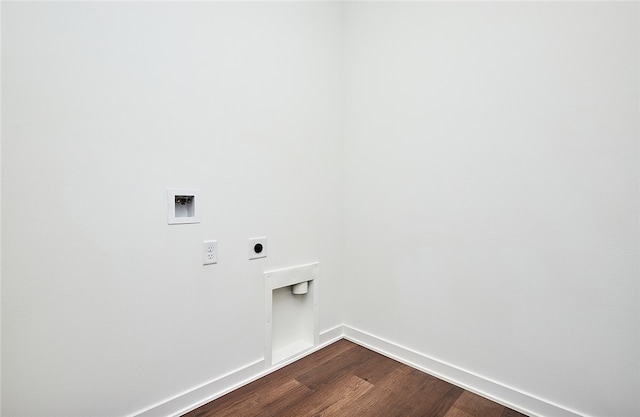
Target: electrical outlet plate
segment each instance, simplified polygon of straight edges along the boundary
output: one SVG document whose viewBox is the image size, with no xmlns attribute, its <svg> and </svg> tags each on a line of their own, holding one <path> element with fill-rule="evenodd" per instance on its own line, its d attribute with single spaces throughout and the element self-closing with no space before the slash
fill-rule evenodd
<svg viewBox="0 0 640 417">
<path fill-rule="evenodd" d="M 202 261 L 203 265 L 213 264 L 217 263 L 218 257 L 217 240 L 209 240 L 207 241 L 203 241 L 202 250 Z"/>
<path fill-rule="evenodd" d="M 248 258 L 249 260 L 263 258 L 267 256 L 267 237 L 256 237 L 254 238 L 249 238 Z"/>
</svg>

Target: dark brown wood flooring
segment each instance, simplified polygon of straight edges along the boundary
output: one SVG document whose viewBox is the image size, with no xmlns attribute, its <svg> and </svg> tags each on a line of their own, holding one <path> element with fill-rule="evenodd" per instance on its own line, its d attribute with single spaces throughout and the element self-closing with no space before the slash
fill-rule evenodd
<svg viewBox="0 0 640 417">
<path fill-rule="evenodd" d="M 343 339 L 287 366 L 188 413 L 183 417 L 328 417 L 332 416 L 341 417 L 361 416 L 372 417 L 524 417 L 522 414 L 353 343 Z"/>
</svg>

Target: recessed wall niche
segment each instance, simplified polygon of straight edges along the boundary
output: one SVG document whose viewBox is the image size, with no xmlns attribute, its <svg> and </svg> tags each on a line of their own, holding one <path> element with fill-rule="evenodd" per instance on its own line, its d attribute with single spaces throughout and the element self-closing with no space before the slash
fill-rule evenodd
<svg viewBox="0 0 640 417">
<path fill-rule="evenodd" d="M 292 359 L 318 345 L 319 341 L 319 332 L 318 328 L 319 318 L 318 312 L 319 290 L 319 263 L 305 265 L 265 272 L 265 303 L 266 311 L 265 334 L 265 359 L 267 367 Z M 306 282 L 306 291 L 300 291 L 302 284 Z"/>
</svg>

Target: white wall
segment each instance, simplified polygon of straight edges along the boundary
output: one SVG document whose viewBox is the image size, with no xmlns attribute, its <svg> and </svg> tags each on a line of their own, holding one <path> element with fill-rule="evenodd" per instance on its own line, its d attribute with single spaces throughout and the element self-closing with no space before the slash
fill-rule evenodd
<svg viewBox="0 0 640 417">
<path fill-rule="evenodd" d="M 2 3 L 2 416 L 127 416 L 259 360 L 263 354 L 263 270 L 321 261 L 321 331 L 342 323 L 587 416 L 639 416 L 638 203 L 638 3 L 128 3 Z M 199 225 L 166 226 L 166 187 L 200 187 L 204 212 Z M 246 261 L 248 236 L 269 236 L 269 258 Z M 219 239 L 220 264 L 200 266 L 200 244 L 203 239 Z"/>
<path fill-rule="evenodd" d="M 345 268 L 345 324 L 587 416 L 638 416 L 640 331 L 638 271 L 638 3 L 586 3 L 411 3 L 352 3 L 345 5 Z"/>
<path fill-rule="evenodd" d="M 2 2 L 3 206 L 2 320 L 3 416 L 121 416 L 144 409 L 262 358 L 264 345 L 263 270 L 319 261 L 321 265 L 321 331 L 341 324 L 341 215 L 341 140 L 341 5 L 329 3 L 26 3 Z M 166 190 L 169 186 L 201 188 L 203 221 L 197 225 L 166 225 Z M 268 259 L 248 262 L 247 237 L 268 235 Z M 219 264 L 203 268 L 199 251 L 203 239 L 219 239 Z"/>
</svg>

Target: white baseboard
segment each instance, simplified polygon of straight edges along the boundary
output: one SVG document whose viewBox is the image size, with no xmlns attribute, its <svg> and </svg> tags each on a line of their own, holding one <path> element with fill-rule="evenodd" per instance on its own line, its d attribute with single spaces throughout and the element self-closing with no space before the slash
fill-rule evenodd
<svg viewBox="0 0 640 417">
<path fill-rule="evenodd" d="M 345 339 L 377 352 L 448 382 L 532 417 L 589 417 L 566 408 L 541 399 L 513 388 L 422 354 L 384 339 L 345 325 L 343 330 Z"/>
<path fill-rule="evenodd" d="M 346 325 L 340 325 L 321 333 L 318 346 L 308 350 L 293 358 L 266 369 L 265 360 L 261 359 L 200 386 L 134 414 L 129 417 L 178 417 L 209 402 L 306 356 L 342 338 L 346 339 L 460 387 L 532 417 L 590 417 L 554 404 L 500 383 L 459 368 L 379 337 Z"/>
<path fill-rule="evenodd" d="M 320 333 L 319 345 L 304 352 L 284 362 L 266 369 L 265 359 L 256 361 L 193 389 L 189 390 L 170 399 L 163 401 L 144 410 L 133 414 L 131 417 L 178 417 L 247 384 L 308 355 L 334 342 L 343 338 L 343 326 L 338 326 Z"/>
<path fill-rule="evenodd" d="M 325 346 L 339 340 L 343 338 L 344 334 L 343 330 L 344 326 L 340 325 L 333 328 L 320 333 L 320 345 Z"/>
<path fill-rule="evenodd" d="M 239 369 L 222 376 L 209 382 L 152 406 L 147 409 L 140 412 L 135 413 L 130 417 L 176 417 L 207 403 L 228 393 L 260 377 L 264 371 L 264 358 Z"/>
</svg>

